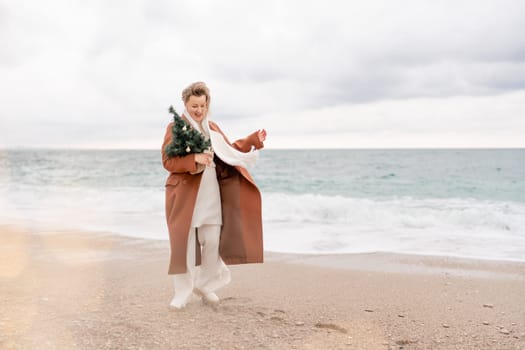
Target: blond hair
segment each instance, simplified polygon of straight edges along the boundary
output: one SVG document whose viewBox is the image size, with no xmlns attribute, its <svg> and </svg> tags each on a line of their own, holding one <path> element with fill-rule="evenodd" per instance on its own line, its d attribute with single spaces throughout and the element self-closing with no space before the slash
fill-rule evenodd
<svg viewBox="0 0 525 350">
<path fill-rule="evenodd" d="M 204 82 L 194 82 L 185 88 L 182 92 L 182 101 L 186 104 L 191 96 L 195 96 L 199 97 L 204 95 L 205 97 L 206 95 L 206 103 L 207 107 L 209 107 L 211 98 L 209 89 L 207 86 Z"/>
</svg>

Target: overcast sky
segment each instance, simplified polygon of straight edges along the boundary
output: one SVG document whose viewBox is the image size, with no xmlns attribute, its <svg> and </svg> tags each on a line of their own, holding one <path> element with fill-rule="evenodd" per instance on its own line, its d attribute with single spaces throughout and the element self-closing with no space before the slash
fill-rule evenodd
<svg viewBox="0 0 525 350">
<path fill-rule="evenodd" d="M 61 0 L 0 0 L 0 147 L 159 148 L 170 117 L 167 110 L 170 103 L 182 112 L 181 90 L 190 83 L 201 80 L 207 82 L 212 94 L 211 116 L 233 140 L 264 126 L 268 132 L 267 148 L 336 147 L 342 148 L 427 147 L 525 147 L 525 1 L 486 0 L 343 1 L 265 0 L 249 1 L 111 0 L 89 1 Z"/>
</svg>

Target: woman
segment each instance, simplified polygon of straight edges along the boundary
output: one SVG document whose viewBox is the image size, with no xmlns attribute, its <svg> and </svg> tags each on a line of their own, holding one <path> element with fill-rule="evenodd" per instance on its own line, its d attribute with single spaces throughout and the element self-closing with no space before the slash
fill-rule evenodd
<svg viewBox="0 0 525 350">
<path fill-rule="evenodd" d="M 170 172 L 166 185 L 166 215 L 169 233 L 171 253 L 168 273 L 174 275 L 175 295 L 170 305 L 178 309 L 183 308 L 194 293 L 206 303 L 214 305 L 220 301 L 215 292 L 230 282 L 230 272 L 225 264 L 258 263 L 263 262 L 261 203 L 260 192 L 246 168 L 256 163 L 258 153 L 252 149 L 261 149 L 266 138 L 266 131 L 262 129 L 232 144 L 216 124 L 208 119 L 210 100 L 209 90 L 204 82 L 196 82 L 184 89 L 181 96 L 186 109 L 181 117 L 211 142 L 212 152 L 196 153 L 178 157 L 168 157 L 165 151 L 166 146 L 172 142 L 172 123 L 168 125 L 162 147 L 163 167 Z"/>
</svg>

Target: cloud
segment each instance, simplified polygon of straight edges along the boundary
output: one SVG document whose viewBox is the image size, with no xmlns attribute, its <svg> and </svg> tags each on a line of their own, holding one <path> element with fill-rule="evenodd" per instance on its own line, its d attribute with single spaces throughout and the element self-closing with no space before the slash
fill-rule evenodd
<svg viewBox="0 0 525 350">
<path fill-rule="evenodd" d="M 474 98 L 495 103 L 508 103 L 508 97 L 525 90 L 525 42 L 523 38 L 525 5 L 522 1 L 392 1 L 347 2 L 328 0 L 322 2 L 278 1 L 140 1 L 93 1 L 89 2 L 57 0 L 42 2 L 25 0 L 0 3 L 0 75 L 0 93 L 3 97 L 0 135 L 5 146 L 58 145 L 111 145 L 154 144 L 153 139 L 169 120 L 166 109 L 171 103 L 181 110 L 180 92 L 190 81 L 205 80 L 211 88 L 213 114 L 237 132 L 245 128 L 236 124 L 252 121 L 278 128 L 275 119 L 284 116 L 295 125 L 309 125 L 308 115 L 320 116 L 320 111 L 347 111 L 364 106 L 375 108 L 388 100 L 394 109 L 387 113 L 400 129 L 412 130 L 402 111 L 419 108 L 424 121 L 426 105 L 413 101 L 433 101 L 431 108 L 437 109 Z M 477 120 L 487 118 L 487 110 L 473 106 Z M 426 129 L 421 129 L 405 136 L 414 140 Z M 116 130 L 126 128 L 112 136 L 96 129 Z M 457 129 L 467 125 L 462 120 L 448 126 Z M 313 126 L 300 131 L 305 135 L 315 134 Z M 340 128 L 323 131 L 328 135 L 340 133 Z M 502 126 L 511 117 L 501 114 Z"/>
<path fill-rule="evenodd" d="M 332 107 L 302 112 L 296 118 L 288 118 L 287 114 L 275 114 L 250 121 L 250 125 L 266 122 L 272 146 L 280 148 L 357 148 L 424 147 L 428 148 L 441 147 L 523 147 L 523 132 L 525 125 L 523 114 L 525 107 L 525 91 L 493 96 L 459 96 L 446 98 L 436 97 L 427 98 L 395 99 Z M 227 128 L 234 130 L 240 130 L 232 123 Z M 248 130 L 241 130 L 236 133 L 241 135 Z"/>
</svg>

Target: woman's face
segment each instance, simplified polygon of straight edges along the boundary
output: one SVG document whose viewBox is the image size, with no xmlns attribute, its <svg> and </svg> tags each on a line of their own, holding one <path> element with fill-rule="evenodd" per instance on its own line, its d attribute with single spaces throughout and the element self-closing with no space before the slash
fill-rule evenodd
<svg viewBox="0 0 525 350">
<path fill-rule="evenodd" d="M 195 121 L 200 122 L 204 119 L 207 113 L 206 97 L 205 95 L 199 96 L 192 95 L 188 100 L 185 105 L 186 109 L 190 115 Z"/>
</svg>

